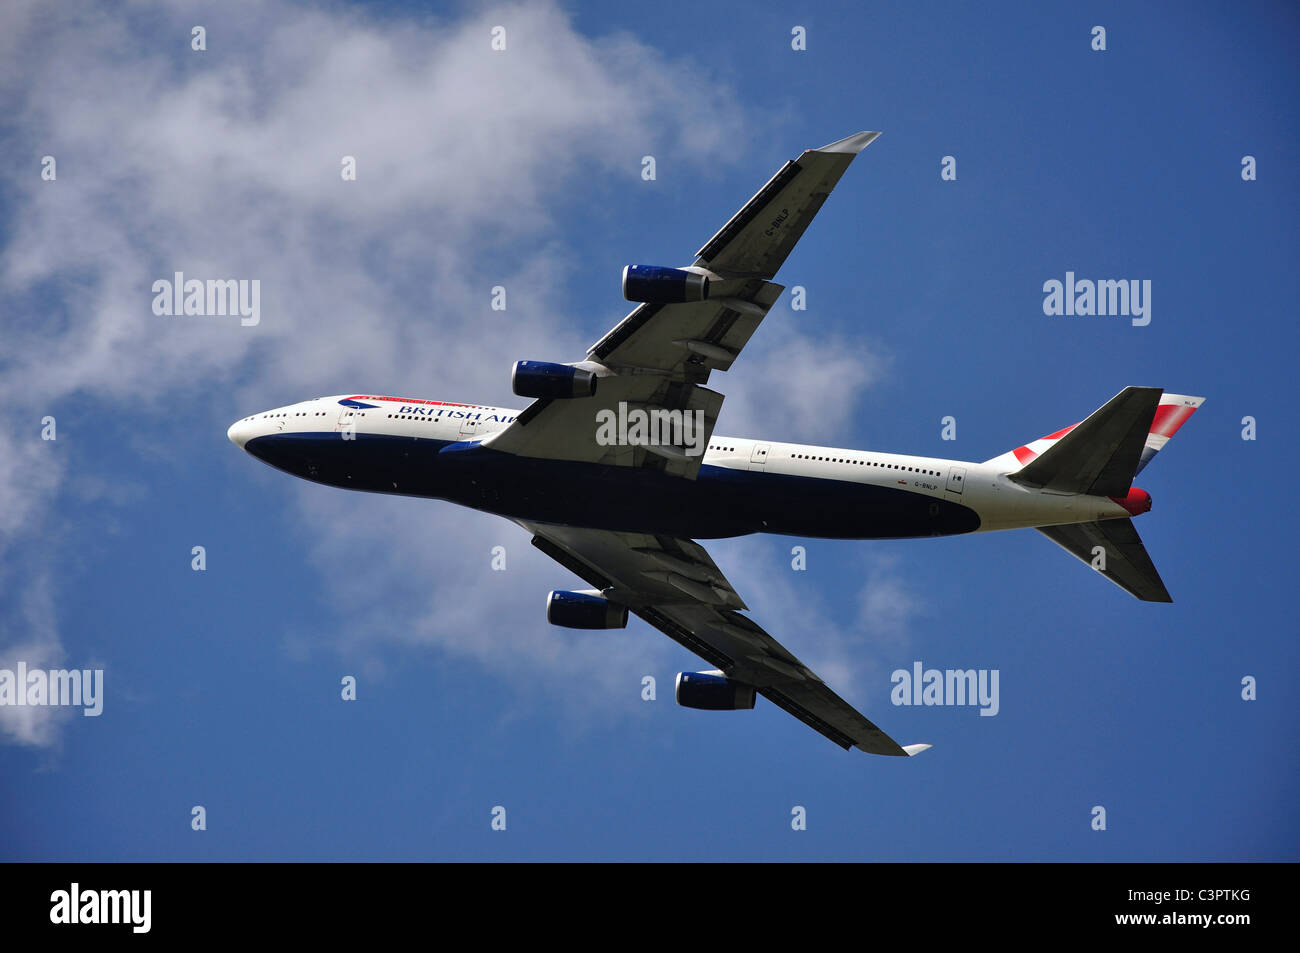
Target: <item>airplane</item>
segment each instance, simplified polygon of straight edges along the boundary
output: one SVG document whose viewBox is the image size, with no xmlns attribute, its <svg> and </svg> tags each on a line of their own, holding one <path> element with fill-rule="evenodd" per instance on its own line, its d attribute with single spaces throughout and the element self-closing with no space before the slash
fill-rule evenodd
<svg viewBox="0 0 1300 953">
<path fill-rule="evenodd" d="M 815 538 L 868 539 L 923 537 L 1033 528 L 1142 601 L 1172 602 L 1131 521 L 1151 508 L 1151 496 L 1131 481 L 1204 401 L 1153 387 L 1127 387 L 1081 422 L 982 462 L 722 436 L 714 432 L 724 396 L 705 386 L 712 372 L 728 370 L 785 288 L 771 281 L 852 161 L 880 134 L 864 131 L 789 160 L 699 251 L 687 267 L 627 266 L 622 293 L 637 306 L 575 363 L 517 361 L 512 372 L 512 392 L 532 401 L 524 410 L 362 393 L 320 397 L 245 417 L 229 427 L 228 438 L 245 452 L 289 474 L 333 487 L 450 501 L 510 519 L 532 534 L 532 544 L 592 588 L 550 592 L 546 612 L 550 623 L 580 629 L 623 628 L 633 613 L 714 667 L 677 675 L 674 698 L 685 707 L 709 710 L 752 709 L 759 694 L 845 749 L 895 756 L 915 755 L 931 745 L 900 745 L 842 698 L 746 613 L 748 607 L 698 540 L 766 533 Z"/>
</svg>

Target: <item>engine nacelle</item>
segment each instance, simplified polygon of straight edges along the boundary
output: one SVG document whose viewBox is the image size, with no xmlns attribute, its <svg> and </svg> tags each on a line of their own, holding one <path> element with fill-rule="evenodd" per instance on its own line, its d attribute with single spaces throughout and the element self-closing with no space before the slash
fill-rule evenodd
<svg viewBox="0 0 1300 953">
<path fill-rule="evenodd" d="M 578 591 L 551 591 L 547 601 L 547 620 L 552 624 L 575 629 L 602 629 L 625 628 L 628 618 L 628 607 L 612 604 L 597 590 Z"/>
<path fill-rule="evenodd" d="M 592 372 L 569 365 L 531 361 L 517 361 L 512 372 L 512 391 L 520 397 L 555 399 L 581 398 L 593 396 L 596 392 L 597 378 Z"/>
<path fill-rule="evenodd" d="M 679 303 L 706 300 L 709 296 L 709 277 L 678 269 L 657 266 L 629 265 L 623 269 L 622 288 L 624 297 L 630 301 L 657 303 Z"/>
<path fill-rule="evenodd" d="M 730 710 L 751 709 L 755 706 L 756 691 L 754 687 L 731 680 L 717 670 L 709 672 L 689 673 L 679 673 L 676 680 L 675 698 L 678 704 L 685 707 L 707 710 Z"/>
</svg>

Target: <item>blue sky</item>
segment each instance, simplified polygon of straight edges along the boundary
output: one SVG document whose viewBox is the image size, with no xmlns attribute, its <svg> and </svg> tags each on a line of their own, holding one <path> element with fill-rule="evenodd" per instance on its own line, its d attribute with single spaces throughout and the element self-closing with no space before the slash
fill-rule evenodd
<svg viewBox="0 0 1300 953">
<path fill-rule="evenodd" d="M 1284 482 L 1297 460 L 1287 431 L 1296 357 L 1292 286 L 1297 242 L 1295 8 L 1286 4 L 1039 5 L 666 3 L 651 16 L 603 4 L 303 6 L 279 2 L 204 10 L 142 2 L 121 18 L 77 6 L 8 5 L 1 16 L 0 379 L 10 400 L 0 425 L 0 664 L 104 669 L 104 714 L 0 709 L 0 858 L 29 860 L 392 859 L 1296 860 L 1300 853 L 1291 539 L 1297 527 Z M 1031 531 L 938 540 L 843 542 L 757 536 L 707 544 L 760 623 L 897 740 L 936 746 L 908 761 L 846 753 L 761 699 L 754 712 L 704 713 L 674 706 L 673 674 L 708 667 L 644 624 L 596 634 L 548 627 L 543 597 L 576 581 L 505 521 L 438 502 L 373 497 L 304 484 L 240 454 L 224 437 L 235 418 L 307 397 L 349 391 L 522 406 L 508 385 L 515 359 L 572 361 L 628 310 L 617 284 L 625 263 L 682 264 L 785 160 L 861 129 L 878 129 L 777 278 L 808 289 L 805 312 L 779 301 L 734 369 L 710 382 L 727 396 L 718 433 L 983 460 L 1081 419 L 1130 383 L 1208 399 L 1139 480 L 1155 504 L 1136 524 L 1176 603 L 1140 604 Z M 150 284 L 176 270 L 261 279 L 261 324 L 152 315 Z M 1042 284 L 1065 276 L 1151 280 L 1153 320 L 1044 316 Z M 924 666 L 999 670 L 1000 709 L 892 706 L 890 672 Z M 357 156 L 357 181 L 340 181 L 340 156 Z M 791 546 L 807 546 L 808 570 L 791 570 Z M 194 24 L 207 27 L 207 50 L 189 50 Z M 357 701 L 340 700 L 343 676 L 358 678 Z M 508 289 L 506 312 L 489 308 L 494 285 Z M 943 156 L 956 157 L 957 181 L 940 181 Z M 41 181 L 42 156 L 57 158 L 57 180 Z M 641 700 L 642 676 L 657 679 L 658 700 Z M 488 48 L 496 24 L 506 26 L 507 50 Z M 1092 26 L 1106 27 L 1106 51 L 1090 49 Z M 790 49 L 793 26 L 807 28 L 807 50 Z M 507 571 L 490 570 L 495 545 L 506 547 Z M 205 547 L 207 570 L 191 570 L 191 547 Z M 207 830 L 190 829 L 194 805 L 207 809 Z M 656 180 L 641 179 L 643 155 L 656 157 Z M 491 830 L 493 807 L 506 808 L 507 830 Z"/>
</svg>

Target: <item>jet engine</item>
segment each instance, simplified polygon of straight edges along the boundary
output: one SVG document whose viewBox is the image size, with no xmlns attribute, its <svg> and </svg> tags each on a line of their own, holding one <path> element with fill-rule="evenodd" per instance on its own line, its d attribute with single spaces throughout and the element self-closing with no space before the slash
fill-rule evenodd
<svg viewBox="0 0 1300 953">
<path fill-rule="evenodd" d="M 728 710 L 751 709 L 755 706 L 756 690 L 753 686 L 733 681 L 717 670 L 709 672 L 689 673 L 679 673 L 676 682 L 675 696 L 678 704 L 685 707 L 707 710 Z"/>
<path fill-rule="evenodd" d="M 626 627 L 628 616 L 628 607 L 611 603 L 597 590 L 578 591 L 551 591 L 547 601 L 547 620 L 552 624 L 569 628 L 586 629 L 609 629 Z"/>
<path fill-rule="evenodd" d="M 517 361 L 512 372 L 512 389 L 517 396 L 533 398 L 562 399 L 589 397 L 596 393 L 597 378 L 592 372 L 569 365 L 531 361 Z"/>
<path fill-rule="evenodd" d="M 678 269 L 655 266 L 631 265 L 624 268 L 622 279 L 622 291 L 625 298 L 630 301 L 657 303 L 676 303 L 700 301 L 709 298 L 709 277 Z"/>
</svg>

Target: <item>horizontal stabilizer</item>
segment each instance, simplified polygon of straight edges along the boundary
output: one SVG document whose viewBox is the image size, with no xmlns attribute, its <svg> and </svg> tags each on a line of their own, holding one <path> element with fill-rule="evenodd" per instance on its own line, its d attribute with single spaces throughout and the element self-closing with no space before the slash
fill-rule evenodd
<svg viewBox="0 0 1300 953">
<path fill-rule="evenodd" d="M 1162 392 L 1160 388 L 1128 387 L 1081 423 L 1071 429 L 1011 477 L 1017 482 L 1032 487 L 1098 496 L 1123 497 L 1127 495 L 1140 462 Z"/>
<path fill-rule="evenodd" d="M 1143 601 L 1172 603 L 1171 598 L 1130 519 L 1112 519 L 1095 522 L 1038 527 L 1040 532 L 1122 588 Z"/>
</svg>

